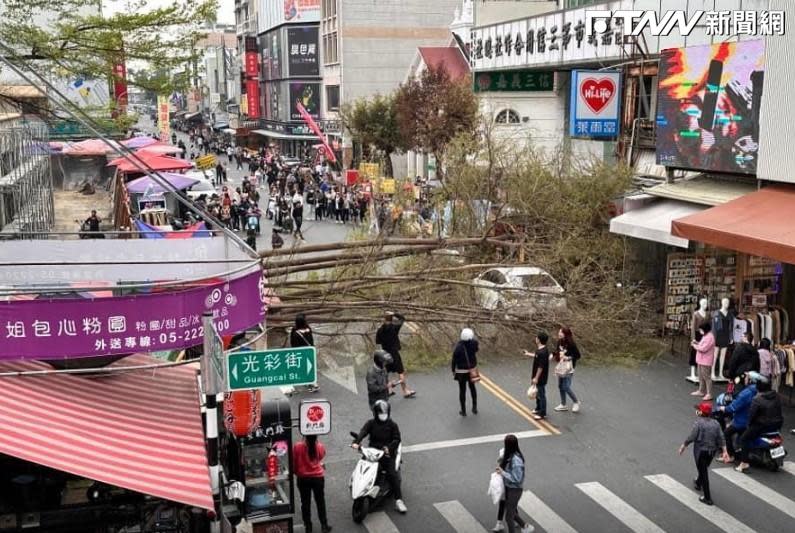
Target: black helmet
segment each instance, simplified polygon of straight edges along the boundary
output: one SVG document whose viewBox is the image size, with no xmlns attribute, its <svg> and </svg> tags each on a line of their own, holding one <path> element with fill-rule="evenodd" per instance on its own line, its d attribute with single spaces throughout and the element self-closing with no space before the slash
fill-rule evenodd
<svg viewBox="0 0 795 533">
<path fill-rule="evenodd" d="M 391 410 L 390 404 L 384 400 L 377 400 L 373 406 L 373 416 L 377 419 L 379 414 L 386 414 L 388 419 L 390 414 Z"/>
<path fill-rule="evenodd" d="M 373 360 L 376 366 L 380 368 L 384 368 L 384 366 L 392 363 L 393 359 L 389 353 L 384 350 L 379 349 L 374 352 L 373 356 Z"/>
</svg>

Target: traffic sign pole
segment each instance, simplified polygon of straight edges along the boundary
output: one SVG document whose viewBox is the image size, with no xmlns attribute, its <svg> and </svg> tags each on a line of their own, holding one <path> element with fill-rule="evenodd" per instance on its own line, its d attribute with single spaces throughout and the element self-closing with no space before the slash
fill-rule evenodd
<svg viewBox="0 0 795 533">
<path fill-rule="evenodd" d="M 212 312 L 205 312 L 202 317 L 204 338 L 203 353 L 201 360 L 201 371 L 205 388 L 205 419 L 208 461 L 213 498 L 215 506 L 216 517 L 220 516 L 220 478 L 218 434 L 217 392 L 214 386 L 216 381 L 212 358 L 212 352 L 216 334 L 214 329 Z"/>
</svg>

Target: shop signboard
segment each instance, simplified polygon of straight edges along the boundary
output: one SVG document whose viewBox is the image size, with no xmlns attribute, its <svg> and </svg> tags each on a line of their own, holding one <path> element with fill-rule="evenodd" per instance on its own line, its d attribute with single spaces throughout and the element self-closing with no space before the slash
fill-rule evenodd
<svg viewBox="0 0 795 533">
<path fill-rule="evenodd" d="M 321 83 L 290 82 L 289 86 L 290 104 L 290 120 L 299 121 L 303 120 L 302 115 L 296 103 L 300 103 L 306 111 L 308 115 L 315 119 L 319 119 L 320 107 L 320 93 Z"/>
<path fill-rule="evenodd" d="M 226 360 L 227 380 L 228 391 L 313 384 L 317 381 L 316 348 L 311 346 L 303 347 L 244 352 L 233 352 L 229 353 Z"/>
<path fill-rule="evenodd" d="M 258 33 L 262 33 L 272 28 L 286 23 L 309 22 L 319 22 L 320 18 L 321 4 L 321 0 L 258 0 L 259 3 L 257 11 L 258 15 Z"/>
<path fill-rule="evenodd" d="M 195 160 L 196 167 L 202 170 L 213 169 L 217 164 L 217 158 L 214 154 L 210 154 L 199 157 Z"/>
<path fill-rule="evenodd" d="M 128 99 L 127 76 L 126 66 L 124 58 L 122 54 L 113 68 L 113 87 L 116 106 L 113 110 L 114 116 L 125 115 L 127 110 Z"/>
<path fill-rule="evenodd" d="M 261 114 L 260 105 L 260 89 L 258 80 L 254 79 L 249 79 L 245 81 L 246 87 L 246 99 L 245 97 L 247 114 L 250 118 L 259 118 Z"/>
<path fill-rule="evenodd" d="M 570 135 L 574 137 L 603 139 L 617 137 L 619 132 L 620 72 L 614 71 L 598 71 L 574 70 L 571 74 L 570 117 Z"/>
<path fill-rule="evenodd" d="M 395 194 L 396 190 L 396 184 L 394 179 L 381 178 L 379 181 L 379 191 L 383 194 Z"/>
<path fill-rule="evenodd" d="M 376 163 L 360 163 L 359 168 L 359 173 L 363 180 L 375 180 L 379 176 L 380 172 L 380 165 Z"/>
<path fill-rule="evenodd" d="M 255 51 L 250 51 L 248 49 L 245 53 L 245 75 L 249 77 L 256 77 L 259 72 L 259 54 Z"/>
<path fill-rule="evenodd" d="M 158 126 L 160 133 L 160 139 L 165 142 L 170 141 L 170 120 L 169 116 L 170 106 L 169 100 L 167 95 L 158 95 L 157 100 L 157 108 Z"/>
<path fill-rule="evenodd" d="M 264 35 L 260 36 L 260 42 L 262 61 L 261 78 L 266 80 L 271 79 L 282 79 L 282 33 L 280 28 Z"/>
<path fill-rule="evenodd" d="M 310 27 L 291 27 L 287 29 L 288 57 L 289 76 L 296 77 L 319 76 L 319 63 L 318 54 L 319 50 L 318 41 L 318 26 Z"/>
<path fill-rule="evenodd" d="M 322 399 L 316 400 L 303 400 L 299 407 L 299 430 L 302 435 L 326 435 L 330 433 L 331 429 L 331 417 L 332 413 L 330 401 Z"/>
<path fill-rule="evenodd" d="M 515 70 L 480 72 L 475 74 L 473 82 L 473 86 L 474 92 L 525 92 L 552 91 L 554 88 L 554 73 L 550 71 L 541 71 L 521 70 Z"/>
<path fill-rule="evenodd" d="M 0 360 L 69 358 L 181 349 L 201 344 L 203 340 L 202 312 L 212 312 L 215 328 L 221 334 L 236 333 L 263 321 L 265 314 L 265 297 L 261 290 L 261 272 L 258 270 L 229 281 L 222 281 L 188 289 L 128 296 L 60 299 L 43 299 L 20 301 L 0 302 L 0 324 L 3 334 L 3 341 L 0 345 Z"/>
<path fill-rule="evenodd" d="M 746 40 L 744 41 L 662 50 L 659 67 L 656 144 L 657 164 L 671 167 L 741 174 L 756 174 L 759 143 L 759 120 L 765 65 L 765 40 Z"/>
</svg>

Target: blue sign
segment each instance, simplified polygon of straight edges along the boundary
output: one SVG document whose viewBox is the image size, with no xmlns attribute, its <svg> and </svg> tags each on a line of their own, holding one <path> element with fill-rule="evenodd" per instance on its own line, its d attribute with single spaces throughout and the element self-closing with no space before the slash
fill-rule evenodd
<svg viewBox="0 0 795 533">
<path fill-rule="evenodd" d="M 601 71 L 573 70 L 571 76 L 570 115 L 570 128 L 569 133 L 571 137 L 605 139 L 617 138 L 619 132 L 620 88 L 621 77 L 618 71 Z"/>
</svg>

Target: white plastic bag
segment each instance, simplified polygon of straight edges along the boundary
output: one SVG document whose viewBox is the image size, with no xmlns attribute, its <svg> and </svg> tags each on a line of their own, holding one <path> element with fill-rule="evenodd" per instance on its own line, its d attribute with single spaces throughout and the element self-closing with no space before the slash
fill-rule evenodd
<svg viewBox="0 0 795 533">
<path fill-rule="evenodd" d="M 527 391 L 527 396 L 529 400 L 536 400 L 538 391 L 537 387 L 535 384 L 531 384 Z"/>
<path fill-rule="evenodd" d="M 502 475 L 494 471 L 491 475 L 489 486 L 487 493 L 490 495 L 494 505 L 498 505 L 503 498 L 504 494 L 504 483 Z"/>
</svg>

